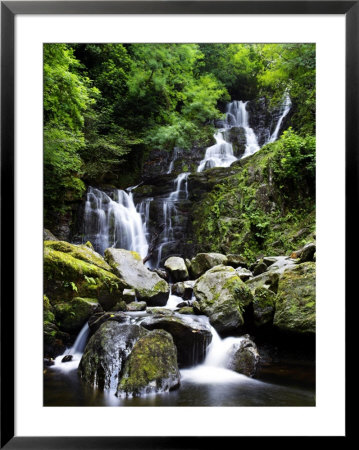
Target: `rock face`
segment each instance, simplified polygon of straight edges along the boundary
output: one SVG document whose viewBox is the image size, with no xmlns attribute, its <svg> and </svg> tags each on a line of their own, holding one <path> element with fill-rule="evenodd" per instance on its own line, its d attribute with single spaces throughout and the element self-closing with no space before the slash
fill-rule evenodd
<svg viewBox="0 0 359 450">
<path fill-rule="evenodd" d="M 233 151 L 234 155 L 238 158 L 242 157 L 245 152 L 246 143 L 246 139 L 245 130 L 243 127 L 233 127 L 231 128 L 226 130 L 224 134 L 224 137 L 226 141 L 232 143 Z"/>
<path fill-rule="evenodd" d="M 61 323 L 61 328 L 65 331 L 73 334 L 77 334 L 88 320 L 92 314 L 96 312 L 101 309 L 97 299 L 75 297 L 71 301 L 63 303 L 57 303 L 54 307 L 55 314 L 57 321 Z"/>
<path fill-rule="evenodd" d="M 71 299 L 75 297 L 88 298 L 97 298 L 102 307 L 107 310 L 111 308 L 118 300 L 124 287 L 120 279 L 112 273 L 111 268 L 104 260 L 101 256 L 85 245 L 74 245 L 67 242 L 59 241 L 44 241 L 44 290 L 52 302 L 63 302 Z"/>
<path fill-rule="evenodd" d="M 315 334 L 315 263 L 307 262 L 286 270 L 283 274 L 279 281 L 276 302 L 276 309 L 273 324 L 281 330 L 301 334 Z"/>
<path fill-rule="evenodd" d="M 123 285 L 127 288 L 135 289 L 137 299 L 144 301 L 150 306 L 164 306 L 167 302 L 169 295 L 169 288 L 168 283 L 157 275 L 156 273 L 152 272 L 145 267 L 139 254 L 135 252 L 121 249 L 108 248 L 105 252 L 105 258 L 111 266 Z"/>
<path fill-rule="evenodd" d="M 57 239 L 50 230 L 46 229 L 44 229 L 43 232 L 43 240 L 46 241 L 58 241 L 58 237 Z"/>
<path fill-rule="evenodd" d="M 204 274 L 206 271 L 218 265 L 227 265 L 227 256 L 217 253 L 199 253 L 191 260 L 191 264 L 190 268 L 192 276 L 195 278 L 197 278 Z"/>
<path fill-rule="evenodd" d="M 238 343 L 234 344 L 232 348 L 230 353 L 230 357 L 227 364 L 227 368 L 247 376 L 254 377 L 260 358 L 257 348 L 254 342 L 250 340 L 248 335 Z"/>
<path fill-rule="evenodd" d="M 188 272 L 184 259 L 179 257 L 169 257 L 165 262 L 164 267 L 168 270 L 173 281 L 177 282 L 186 280 L 188 277 Z"/>
<path fill-rule="evenodd" d="M 137 341 L 125 365 L 122 377 L 118 385 L 117 396 L 132 396 L 136 397 L 159 392 L 166 392 L 180 386 L 180 375 L 177 363 L 177 352 L 172 338 L 170 334 L 162 330 L 155 330 Z"/>
<path fill-rule="evenodd" d="M 164 330 L 171 334 L 178 351 L 178 363 L 180 367 L 187 367 L 202 362 L 205 357 L 207 347 L 211 341 L 212 337 L 209 324 L 189 317 L 184 318 L 172 313 L 171 315 L 159 316 L 161 315 L 156 315 L 143 321 L 141 325 L 149 330 L 160 329 Z"/>
<path fill-rule="evenodd" d="M 103 323 L 93 336 L 90 339 L 86 347 L 79 366 L 79 373 L 82 379 L 91 385 L 100 389 L 116 389 L 121 371 L 126 360 L 136 342 L 148 333 L 145 329 L 138 325 L 130 324 L 122 324 L 115 321 L 108 321 Z"/>
<path fill-rule="evenodd" d="M 253 297 L 250 290 L 239 277 L 234 268 L 227 266 L 219 265 L 209 270 L 198 279 L 194 287 L 194 293 L 200 306 L 202 313 L 208 316 L 213 327 L 221 334 L 237 333 L 239 328 L 244 324 L 243 313 L 248 305 L 252 303 Z"/>
</svg>

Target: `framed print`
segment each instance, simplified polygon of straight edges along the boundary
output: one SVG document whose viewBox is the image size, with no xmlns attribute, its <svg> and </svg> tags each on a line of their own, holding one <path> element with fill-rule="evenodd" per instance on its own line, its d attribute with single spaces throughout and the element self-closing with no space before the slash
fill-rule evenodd
<svg viewBox="0 0 359 450">
<path fill-rule="evenodd" d="M 346 436 L 345 407 L 345 298 L 355 277 L 349 257 L 355 250 L 354 222 L 347 214 L 357 205 L 358 95 L 358 3 L 338 1 L 309 2 L 271 1 L 15 2 L 1 2 L 1 102 L 1 218 L 1 446 L 8 448 L 90 448 L 202 446 L 214 439 L 268 436 Z"/>
</svg>

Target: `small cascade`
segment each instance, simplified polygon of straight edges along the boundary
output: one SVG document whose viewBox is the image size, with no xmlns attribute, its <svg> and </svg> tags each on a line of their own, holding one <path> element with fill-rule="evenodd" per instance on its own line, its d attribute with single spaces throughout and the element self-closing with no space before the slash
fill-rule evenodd
<svg viewBox="0 0 359 450">
<path fill-rule="evenodd" d="M 207 148 L 204 159 L 200 163 L 198 167 L 197 172 L 202 172 L 203 170 L 215 167 L 229 167 L 237 158 L 233 154 L 233 148 L 231 143 L 225 141 L 223 135 L 223 131 L 222 129 L 213 134 L 217 144 Z"/>
<path fill-rule="evenodd" d="M 74 369 L 77 369 L 79 364 L 87 342 L 90 330 L 88 324 L 86 322 L 77 337 L 73 345 L 70 349 L 66 349 L 63 354 L 56 357 L 55 362 L 54 368 L 64 371 L 70 371 Z M 67 357 L 70 359 L 66 362 L 62 362 L 62 360 Z"/>
<path fill-rule="evenodd" d="M 173 220 L 177 217 L 178 213 L 176 206 L 176 202 L 180 200 L 188 200 L 188 179 L 189 173 L 187 172 L 178 175 L 174 182 L 174 190 L 167 198 L 163 199 L 162 209 L 163 215 L 163 231 L 161 232 L 159 244 L 157 248 L 156 267 L 159 267 L 162 257 L 163 248 L 169 244 L 175 242 L 174 235 L 174 227 Z"/>
<path fill-rule="evenodd" d="M 168 174 L 172 173 L 174 166 L 174 164 L 179 155 L 180 149 L 177 147 L 175 147 L 173 151 L 173 157 L 170 163 L 169 168 L 167 172 L 167 174 Z"/>
<path fill-rule="evenodd" d="M 94 245 L 95 250 L 102 254 L 106 248 L 110 247 L 121 248 L 136 251 L 143 257 L 147 256 L 148 247 L 145 224 L 142 221 L 141 213 L 137 211 L 133 199 L 132 188 L 129 193 L 122 190 L 114 191 L 114 199 L 101 190 L 89 186 L 85 205 L 84 220 L 84 243 L 88 240 Z M 144 205 L 144 213 L 146 216 L 146 205 Z"/>
<path fill-rule="evenodd" d="M 279 114 L 280 114 L 276 127 L 274 131 L 270 137 L 267 143 L 271 143 L 277 140 L 280 129 L 283 121 L 289 112 L 291 108 L 292 104 L 290 97 L 288 93 L 286 93 L 284 97 L 283 103 L 282 103 Z"/>
</svg>

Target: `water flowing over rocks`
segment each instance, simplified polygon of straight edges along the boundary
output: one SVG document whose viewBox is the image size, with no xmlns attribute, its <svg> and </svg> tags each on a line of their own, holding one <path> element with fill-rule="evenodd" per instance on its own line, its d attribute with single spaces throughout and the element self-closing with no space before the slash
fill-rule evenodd
<svg viewBox="0 0 359 450">
<path fill-rule="evenodd" d="M 145 267 L 139 254 L 127 250 L 110 248 L 105 250 L 105 258 L 109 263 L 117 275 L 123 285 L 127 288 L 134 289 L 138 300 L 143 300 L 150 306 L 163 306 L 166 304 L 169 294 L 169 287 L 166 281 L 161 278 L 155 273 Z"/>
<path fill-rule="evenodd" d="M 122 324 L 115 321 L 108 321 L 103 324 L 90 339 L 86 347 L 79 366 L 79 373 L 82 379 L 91 385 L 100 389 L 112 389 L 116 388 L 123 365 L 138 339 L 146 335 L 148 332 L 138 325 L 132 324 Z"/>
<path fill-rule="evenodd" d="M 162 317 L 157 315 L 145 319 L 141 324 L 144 327 L 149 330 L 160 329 L 164 330 L 171 334 L 178 351 L 178 363 L 180 367 L 185 367 L 197 364 L 203 361 L 206 354 L 206 349 L 212 338 L 208 319 L 194 316 L 185 318 L 173 312 L 171 315 L 166 315 Z"/>
<path fill-rule="evenodd" d="M 118 385 L 117 396 L 127 396 L 134 397 L 169 391 L 179 387 L 180 383 L 180 375 L 177 363 L 177 354 L 176 347 L 170 334 L 163 330 L 154 330 L 141 338 L 136 342 L 130 355 L 126 362 L 121 379 Z"/>
<path fill-rule="evenodd" d="M 253 301 L 253 297 L 250 290 L 239 277 L 234 268 L 227 266 L 219 265 L 209 270 L 196 281 L 194 288 L 194 293 L 197 300 L 203 313 L 208 316 L 213 327 L 221 334 L 237 333 L 244 324 L 243 312 Z"/>
</svg>

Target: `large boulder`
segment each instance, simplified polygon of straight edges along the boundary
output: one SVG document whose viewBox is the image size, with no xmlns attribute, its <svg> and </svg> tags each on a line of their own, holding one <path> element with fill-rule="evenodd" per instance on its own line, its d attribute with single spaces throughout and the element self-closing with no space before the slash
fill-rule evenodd
<svg viewBox="0 0 359 450">
<path fill-rule="evenodd" d="M 246 335 L 239 342 L 234 344 L 231 349 L 229 358 L 227 364 L 227 368 L 250 377 L 252 377 L 255 375 L 256 371 L 260 358 L 257 348 L 254 342 L 250 340 L 248 335 Z"/>
<path fill-rule="evenodd" d="M 91 335 L 95 333 L 100 327 L 104 323 L 108 321 L 115 321 L 119 323 L 129 323 L 131 318 L 122 311 L 118 312 L 112 311 L 110 312 L 99 312 L 95 313 L 89 318 L 88 323 L 90 330 Z"/>
<path fill-rule="evenodd" d="M 116 321 L 109 320 L 101 325 L 94 335 L 90 339 L 87 344 L 79 366 L 79 373 L 82 379 L 91 385 L 100 389 L 116 389 L 119 381 L 119 377 L 124 364 L 136 342 L 142 337 L 149 333 L 139 325 L 120 323 Z"/>
<path fill-rule="evenodd" d="M 150 306 L 162 306 L 166 305 L 169 295 L 169 288 L 168 283 L 154 272 L 151 271 L 143 264 L 141 256 L 137 252 L 120 249 L 109 248 L 105 250 L 105 259 L 110 265 L 122 283 L 127 288 L 134 289 L 138 300 L 144 301 Z"/>
<path fill-rule="evenodd" d="M 299 334 L 314 334 L 316 326 L 315 304 L 316 302 L 316 280 L 315 263 L 311 262 L 307 262 L 286 270 L 285 271 L 279 281 L 276 302 L 276 309 L 273 324 L 281 330 Z"/>
<path fill-rule="evenodd" d="M 111 272 L 111 268 L 104 260 L 101 256 L 85 245 L 78 246 L 61 241 L 44 241 L 44 290 L 53 303 L 69 300 L 75 297 L 88 298 L 97 298 L 102 307 L 107 310 L 111 308 L 117 302 L 121 295 L 124 286 L 119 278 Z"/>
<path fill-rule="evenodd" d="M 209 270 L 196 281 L 194 288 L 194 293 L 200 306 L 202 313 L 208 316 L 212 325 L 221 334 L 226 334 L 237 333 L 244 322 L 243 314 L 248 306 L 252 303 L 253 299 L 251 291 L 242 281 L 234 268 L 227 266 L 219 265 Z"/>
<path fill-rule="evenodd" d="M 184 259 L 180 257 L 169 257 L 165 262 L 164 266 L 168 271 L 169 272 L 171 277 L 174 282 L 183 281 L 187 279 L 188 277 L 188 272 Z"/>
<path fill-rule="evenodd" d="M 136 397 L 149 394 L 170 391 L 180 386 L 180 375 L 177 363 L 177 354 L 176 347 L 170 334 L 162 330 L 156 330 L 151 332 L 137 341 L 125 365 L 122 376 L 118 384 L 117 397 L 127 396 Z"/>
<path fill-rule="evenodd" d="M 54 308 L 56 319 L 61 325 L 61 329 L 72 334 L 77 334 L 92 315 L 100 309 L 101 309 L 97 299 L 76 297 L 69 301 L 62 303 L 57 303 Z"/>
<path fill-rule="evenodd" d="M 204 274 L 206 271 L 218 265 L 227 265 L 227 258 L 225 255 L 217 253 L 198 253 L 191 261 L 191 273 L 194 278 L 197 278 Z"/>
<path fill-rule="evenodd" d="M 209 323 L 199 318 L 178 316 L 180 315 L 173 313 L 170 315 L 155 315 L 144 320 L 141 325 L 149 330 L 160 329 L 164 330 L 171 334 L 174 340 L 178 353 L 178 363 L 180 367 L 187 367 L 193 365 L 198 364 L 204 360 L 206 353 L 206 349 L 212 339 L 212 335 Z"/>
</svg>

